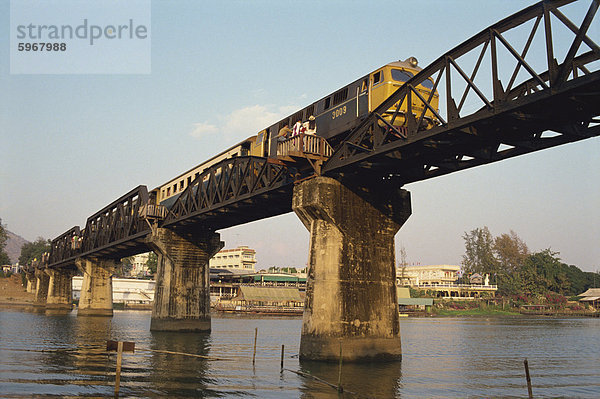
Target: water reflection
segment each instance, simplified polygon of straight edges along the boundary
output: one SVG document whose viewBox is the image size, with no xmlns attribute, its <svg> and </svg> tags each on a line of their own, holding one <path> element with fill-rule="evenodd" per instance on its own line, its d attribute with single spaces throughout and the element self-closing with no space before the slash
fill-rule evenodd
<svg viewBox="0 0 600 399">
<path fill-rule="evenodd" d="M 74 330 L 76 346 L 77 350 L 74 353 L 74 361 L 76 368 L 76 372 L 87 379 L 86 384 L 103 385 L 108 385 L 113 383 L 114 379 L 114 360 L 112 361 L 106 351 L 106 341 L 109 339 L 111 331 L 111 319 L 104 317 L 88 317 L 84 318 L 77 318 L 78 322 Z"/>
<path fill-rule="evenodd" d="M 207 385 L 213 385 L 215 381 L 207 377 L 208 364 L 209 360 L 197 357 L 181 355 L 173 352 L 192 354 L 204 356 L 209 356 L 209 349 L 210 333 L 205 333 L 152 332 L 152 338 L 150 346 L 150 373 L 149 378 L 154 392 L 158 394 L 169 394 L 169 396 L 190 396 L 203 397 L 209 393 Z"/>
<path fill-rule="evenodd" d="M 69 315 L 72 311 L 71 309 L 45 309 L 44 314 L 48 316 L 65 316 Z"/>
<path fill-rule="evenodd" d="M 24 309 L 27 311 L 36 314 L 45 314 L 46 310 L 44 306 L 34 305 L 32 305 Z"/>
<path fill-rule="evenodd" d="M 385 363 L 350 363 L 342 364 L 341 385 L 345 392 L 341 397 L 353 397 L 351 393 L 356 393 L 362 396 L 377 398 L 396 398 L 401 385 L 402 373 L 401 361 Z M 339 377 L 339 365 L 335 363 L 326 363 L 307 361 L 300 361 L 300 372 L 315 376 L 337 386 Z M 323 399 L 340 397 L 335 389 L 323 383 L 304 377 L 301 389 L 302 398 L 310 398 Z"/>
</svg>

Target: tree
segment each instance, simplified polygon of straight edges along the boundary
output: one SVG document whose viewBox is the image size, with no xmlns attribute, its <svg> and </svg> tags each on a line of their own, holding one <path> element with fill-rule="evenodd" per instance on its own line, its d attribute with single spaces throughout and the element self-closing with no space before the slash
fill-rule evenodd
<svg viewBox="0 0 600 399">
<path fill-rule="evenodd" d="M 150 274 L 154 275 L 156 273 L 157 269 L 157 256 L 153 251 L 149 252 L 148 261 L 147 259 L 146 265 L 150 273 Z"/>
<path fill-rule="evenodd" d="M 525 260 L 529 254 L 529 251 L 527 246 L 512 229 L 509 234 L 504 233 L 494 239 L 493 250 L 495 256 L 499 264 L 499 268 L 501 272 L 510 273 L 517 271 L 521 269 Z"/>
<path fill-rule="evenodd" d="M 49 252 L 51 247 L 51 240 L 47 240 L 42 237 L 38 237 L 36 241 L 29 243 L 24 244 L 21 249 L 21 253 L 18 260 L 20 265 L 29 265 L 34 259 L 41 260 L 43 252 Z"/>
<path fill-rule="evenodd" d="M 130 273 L 133 268 L 133 258 L 131 255 L 130 257 L 126 257 L 121 259 L 120 267 L 117 270 L 116 276 L 120 277 L 125 277 Z"/>
<path fill-rule="evenodd" d="M 465 253 L 462 264 L 466 273 L 494 274 L 497 270 L 497 262 L 494 256 L 493 248 L 494 240 L 489 230 L 486 226 L 482 228 L 477 228 L 468 233 L 463 236 L 465 243 Z"/>
<path fill-rule="evenodd" d="M 7 232 L 4 225 L 2 224 L 2 220 L 0 217 L 0 265 L 12 264 L 11 263 L 11 261 L 9 257 L 4 250 L 8 236 Z"/>
<path fill-rule="evenodd" d="M 402 245 L 400 248 L 400 260 L 399 264 L 400 268 L 400 275 L 396 277 L 398 277 L 401 285 L 407 284 L 409 282 L 405 282 L 406 277 L 407 257 L 406 251 L 404 246 Z"/>
<path fill-rule="evenodd" d="M 540 252 L 535 253 L 529 256 L 525 261 L 523 269 L 520 273 L 523 283 L 524 292 L 532 294 L 545 294 L 549 291 L 565 295 L 570 293 L 570 284 L 568 281 L 566 270 L 568 266 L 560 262 L 559 253 L 547 249 Z"/>
</svg>

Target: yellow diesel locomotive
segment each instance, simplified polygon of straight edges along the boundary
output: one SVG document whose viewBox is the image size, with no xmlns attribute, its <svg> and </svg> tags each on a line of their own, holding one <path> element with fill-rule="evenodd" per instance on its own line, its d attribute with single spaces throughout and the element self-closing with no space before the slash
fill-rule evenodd
<svg viewBox="0 0 600 399">
<path fill-rule="evenodd" d="M 158 187 L 151 192 L 156 202 L 169 207 L 191 182 L 205 170 L 225 159 L 242 156 L 254 156 L 278 158 L 276 136 L 285 126 L 292 127 L 298 122 L 307 124 L 312 115 L 316 126 L 314 133 L 318 136 L 325 138 L 331 146 L 335 146 L 372 111 L 376 108 L 401 86 L 421 70 L 415 57 L 411 57 L 403 61 L 392 62 L 381 67 L 285 118 L 243 141 Z M 435 84 L 429 77 L 415 88 L 423 98 L 428 99 Z M 426 110 L 422 128 L 428 129 L 436 125 L 433 112 Z M 393 124 L 399 127 L 405 125 L 406 102 L 404 102 Z M 421 113 L 425 107 L 422 101 L 413 96 L 411 107 L 414 113 Z M 390 122 L 397 105 L 396 104 L 381 116 Z M 431 104 L 437 111 L 439 100 L 437 91 L 432 98 Z"/>
</svg>

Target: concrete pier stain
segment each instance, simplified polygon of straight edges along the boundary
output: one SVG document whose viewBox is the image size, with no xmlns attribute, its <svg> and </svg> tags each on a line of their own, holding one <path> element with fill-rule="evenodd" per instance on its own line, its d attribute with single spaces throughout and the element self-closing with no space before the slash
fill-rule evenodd
<svg viewBox="0 0 600 399">
<path fill-rule="evenodd" d="M 339 360 L 339 347 L 342 342 L 343 361 L 396 360 L 401 358 L 401 348 L 395 279 L 395 264 L 394 235 L 411 214 L 410 194 L 404 190 L 397 189 L 391 190 L 383 185 L 351 189 L 338 181 L 327 177 L 318 177 L 300 183 L 295 187 L 292 207 L 310 233 L 310 248 L 306 298 L 301 337 L 300 359 L 334 361 Z"/>
</svg>

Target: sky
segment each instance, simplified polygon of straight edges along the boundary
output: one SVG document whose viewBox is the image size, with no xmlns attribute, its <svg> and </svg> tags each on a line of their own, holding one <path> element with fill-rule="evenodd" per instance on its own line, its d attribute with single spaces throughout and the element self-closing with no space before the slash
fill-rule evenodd
<svg viewBox="0 0 600 399">
<path fill-rule="evenodd" d="M 86 218 L 141 183 L 150 190 L 296 110 L 389 62 L 414 56 L 423 68 L 439 56 L 495 22 L 535 2 L 529 1 L 477 0 L 401 2 L 395 1 L 189 1 L 151 1 L 150 48 L 149 67 L 137 73 L 127 69 L 127 62 L 108 73 L 11 73 L 9 42 L 0 44 L 0 218 L 9 230 L 29 240 L 57 237 L 74 225 L 85 226 Z M 588 271 L 600 270 L 600 138 L 594 138 L 404 186 L 412 194 L 412 215 L 396 236 L 396 253 L 404 247 L 409 264 L 460 264 L 464 250 L 464 233 L 486 225 L 494 236 L 515 231 L 533 252 L 549 248 L 558 253 L 562 261 Z M 259 269 L 275 266 L 305 267 L 308 256 L 309 234 L 294 213 L 219 231 L 227 249 L 244 244 L 256 249 Z M 0 0 L 0 36 L 10 37 L 10 1 Z M 589 1 L 579 1 L 572 9 L 577 16 L 585 12 Z M 600 43 L 600 24 L 594 24 L 589 35 Z"/>
</svg>

